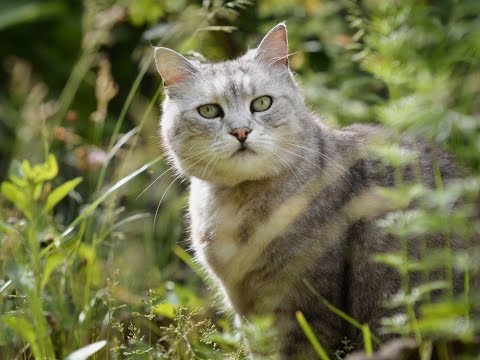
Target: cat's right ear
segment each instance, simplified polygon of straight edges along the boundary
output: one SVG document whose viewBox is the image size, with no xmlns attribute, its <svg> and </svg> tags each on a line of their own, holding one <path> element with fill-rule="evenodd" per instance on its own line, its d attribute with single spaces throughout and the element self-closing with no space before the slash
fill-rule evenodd
<svg viewBox="0 0 480 360">
<path fill-rule="evenodd" d="M 157 69 L 166 85 L 169 86 L 177 85 L 190 75 L 196 74 L 197 70 L 195 65 L 187 59 L 178 53 L 168 48 L 160 47 L 156 47 L 154 54 Z"/>
</svg>

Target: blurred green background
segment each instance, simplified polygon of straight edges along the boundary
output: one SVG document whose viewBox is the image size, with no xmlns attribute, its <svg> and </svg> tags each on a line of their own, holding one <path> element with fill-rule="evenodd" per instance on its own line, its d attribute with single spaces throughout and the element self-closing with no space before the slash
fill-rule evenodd
<svg viewBox="0 0 480 360">
<path fill-rule="evenodd" d="M 188 228 L 184 221 L 187 183 L 176 177 L 164 160 L 157 130 L 163 86 L 153 64 L 153 45 L 167 46 L 192 57 L 215 60 L 230 59 L 257 45 L 269 28 L 286 19 L 289 33 L 290 63 L 312 109 L 334 127 L 359 122 L 379 122 L 397 132 L 409 131 L 424 137 L 453 152 L 466 173 L 454 186 L 434 192 L 425 189 L 412 195 L 406 188 L 397 190 L 400 197 L 432 199 L 422 219 L 422 231 L 450 233 L 472 239 L 479 237 L 480 85 L 480 1 L 345 0 L 225 1 L 162 0 L 0 1 L 0 6 L 0 180 L 4 182 L 0 205 L 0 359 L 61 358 L 89 344 L 108 340 L 96 358 L 243 358 L 243 347 L 227 316 L 217 314 L 221 303 L 188 251 Z M 414 336 L 421 348 L 439 337 L 447 358 L 452 355 L 451 340 L 471 344 L 478 340 L 479 326 L 473 320 L 459 330 L 450 326 L 478 304 L 478 298 L 469 290 L 460 302 L 468 309 L 462 313 L 455 304 L 434 327 L 429 318 L 424 328 L 412 326 L 412 317 L 389 331 Z M 473 277 L 478 267 L 467 252 L 449 257 L 452 268 L 457 265 Z M 56 192 L 55 206 L 45 207 L 57 187 L 79 176 L 83 180 L 67 195 Z M 461 200 L 466 204 L 452 222 L 451 203 Z M 384 161 L 401 162 L 401 156 L 390 148 Z M 395 233 L 395 226 L 418 230 L 415 224 L 403 222 L 385 230 Z M 31 173 L 28 168 L 46 162 L 50 153 L 56 157 Z M 263 333 L 268 324 L 260 322 L 252 333 Z M 342 359 L 349 346 L 335 354 Z"/>
</svg>

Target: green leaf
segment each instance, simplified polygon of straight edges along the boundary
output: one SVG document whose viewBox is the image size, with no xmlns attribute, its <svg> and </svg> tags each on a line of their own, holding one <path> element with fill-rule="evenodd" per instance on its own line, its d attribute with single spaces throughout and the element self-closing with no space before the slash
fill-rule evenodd
<svg viewBox="0 0 480 360">
<path fill-rule="evenodd" d="M 64 254 L 60 253 L 56 253 L 54 254 L 49 256 L 44 268 L 41 283 L 41 288 L 43 289 L 50 277 L 54 270 L 65 261 L 66 256 Z"/>
<path fill-rule="evenodd" d="M 36 183 L 42 182 L 54 179 L 58 174 L 58 164 L 56 159 L 53 154 L 49 154 L 46 162 L 42 164 L 34 166 L 33 171 L 34 177 L 32 180 Z"/>
<path fill-rule="evenodd" d="M 201 277 L 203 278 L 204 274 L 200 266 L 195 262 L 190 254 L 185 250 L 181 247 L 177 245 L 175 245 L 172 249 L 175 255 L 177 256 L 182 260 L 196 273 Z"/>
<path fill-rule="evenodd" d="M 73 190 L 82 180 L 81 176 L 76 178 L 68 181 L 64 183 L 51 192 L 48 197 L 46 203 L 44 207 L 44 211 L 47 212 L 53 209 L 63 198 L 67 196 L 69 192 Z"/>
<path fill-rule="evenodd" d="M 448 302 L 443 302 L 431 304 L 426 304 L 421 307 L 421 319 L 434 319 L 449 318 L 461 316 L 469 312 L 469 306 L 465 302 L 455 301 L 450 301 Z"/>
<path fill-rule="evenodd" d="M 154 312 L 157 316 L 158 315 L 171 319 L 175 319 L 175 307 L 173 304 L 167 303 L 163 303 L 156 306 L 155 305 Z"/>
<path fill-rule="evenodd" d="M 8 235 L 13 234 L 18 234 L 18 233 L 17 229 L 13 226 L 5 222 L 0 219 L 0 232 L 2 232 Z"/>
<path fill-rule="evenodd" d="M 373 257 L 374 261 L 377 262 L 385 264 L 395 269 L 401 273 L 403 273 L 407 272 L 408 268 L 408 259 L 405 259 L 405 255 L 404 254 L 400 252 L 401 253 L 386 253 L 378 254 Z"/>
<path fill-rule="evenodd" d="M 31 219 L 32 215 L 29 204 L 29 201 L 25 193 L 16 185 L 10 182 L 6 181 L 1 184 L 0 190 L 3 195 L 7 199 L 13 203 L 16 207 L 24 213 L 27 218 Z"/>
<path fill-rule="evenodd" d="M 9 315 L 2 318 L 4 323 L 18 333 L 25 342 L 29 344 L 35 358 L 41 360 L 42 356 L 38 342 L 37 343 L 36 333 L 33 326 L 27 319 L 27 318 L 21 315 L 15 316 Z"/>
<path fill-rule="evenodd" d="M 107 343 L 107 341 L 103 340 L 96 342 L 85 346 L 73 352 L 66 357 L 65 360 L 85 360 L 92 355 L 96 353 L 104 347 Z"/>
<path fill-rule="evenodd" d="M 5 6 L 4 4 L 0 9 L 0 30 L 20 24 L 25 23 L 30 23 L 37 20 L 59 15 L 65 11 L 65 5 L 61 2 L 55 1 L 47 2 L 43 1 L 31 2 L 32 1 L 24 2 L 19 4 L 19 1 L 12 2 Z"/>
</svg>

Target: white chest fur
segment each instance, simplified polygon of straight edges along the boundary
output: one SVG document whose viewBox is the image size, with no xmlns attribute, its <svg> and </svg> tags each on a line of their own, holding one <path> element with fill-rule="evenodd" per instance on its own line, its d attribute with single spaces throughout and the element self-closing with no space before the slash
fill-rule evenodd
<svg viewBox="0 0 480 360">
<path fill-rule="evenodd" d="M 246 265 L 252 257 L 258 255 L 254 245 L 244 246 L 241 239 L 242 226 L 246 215 L 249 211 L 248 207 L 239 205 L 238 199 L 214 193 L 212 188 L 197 180 L 193 180 L 191 185 L 190 204 L 190 209 L 192 233 L 192 238 L 197 257 L 210 273 L 220 280 L 221 284 L 228 290 L 232 291 L 237 281 L 241 279 L 247 270 Z"/>
</svg>

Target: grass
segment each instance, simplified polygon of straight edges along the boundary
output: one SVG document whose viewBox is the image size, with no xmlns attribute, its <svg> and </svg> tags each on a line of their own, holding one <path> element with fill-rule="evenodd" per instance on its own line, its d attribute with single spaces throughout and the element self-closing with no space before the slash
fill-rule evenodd
<svg viewBox="0 0 480 360">
<path fill-rule="evenodd" d="M 93 1 L 85 2 L 83 47 L 59 96 L 47 98 L 38 89 L 46 85 L 30 77 L 19 59 L 14 62 L 20 77 L 12 70 L 7 105 L 3 101 L 1 110 L 18 120 L 14 130 L 31 140 L 17 139 L 15 156 L 22 161 L 12 161 L 9 175 L 1 184 L 0 217 L 0 359 L 90 358 L 97 359 L 244 359 L 244 347 L 228 316 L 217 314 L 218 305 L 203 284 L 204 274 L 186 249 L 183 219 L 186 204 L 184 186 L 176 183 L 162 157 L 156 134 L 158 106 L 163 88 L 148 77 L 152 56 L 150 45 L 140 49 L 138 72 L 120 107 L 118 116 L 108 111 L 100 122 L 87 122 L 93 129 L 84 135 L 66 122 L 86 86 L 100 109 L 108 107 L 114 99 L 97 87 L 117 88 L 113 76 L 100 72 L 102 52 L 119 18 Z M 478 234 L 478 216 L 475 211 L 480 192 L 478 172 L 478 131 L 473 95 L 478 89 L 467 79 L 475 77 L 475 39 L 465 38 L 468 49 L 448 38 L 405 56 L 401 42 L 420 47 L 403 28 L 394 26 L 402 14 L 419 35 L 426 27 L 428 8 L 408 2 L 397 7 L 389 5 L 363 14 L 365 8 L 349 2 L 347 7 L 336 4 L 317 9 L 322 29 L 314 18 L 290 20 L 293 43 L 311 29 L 322 34 L 331 64 L 323 78 L 311 69 L 318 59 L 308 60 L 308 52 L 292 57 L 292 68 L 303 61 L 304 72 L 300 75 L 313 102 L 319 92 L 325 96 L 317 101 L 330 117 L 343 124 L 347 115 L 361 122 L 374 113 L 393 131 L 409 131 L 434 139 L 441 138 L 470 172 L 454 183 L 444 183 L 440 171 L 436 170 L 436 191 L 414 184 L 384 191 L 383 196 L 399 208 L 379 223 L 384 231 L 404 239 L 405 251 L 410 235 L 422 236 L 435 232 L 474 240 Z M 403 289 L 389 301 L 405 311 L 384 321 L 383 331 L 416 339 L 421 359 L 427 359 L 434 350 L 441 359 L 455 359 L 460 348 L 466 359 L 478 356 L 479 321 L 473 315 L 480 300 L 472 284 L 478 275 L 478 249 L 473 245 L 464 251 L 448 251 L 429 254 L 421 259 L 409 259 L 406 251 L 380 255 L 375 259 L 398 270 L 404 278 Z M 165 45 L 186 49 L 209 30 L 233 30 L 228 26 L 215 27 L 216 16 L 226 16 L 218 23 L 233 22 L 247 2 L 212 3 L 208 6 L 177 10 L 174 26 L 163 37 Z M 325 301 L 325 307 L 363 332 L 365 354 L 370 355 L 380 343 L 371 329 Z M 354 54 L 342 52 L 333 36 L 343 20 L 345 10 L 355 31 Z M 439 22 L 443 34 L 459 34 L 457 26 L 468 27 L 470 19 L 457 7 L 450 13 L 454 20 Z M 266 348 L 269 322 L 259 320 L 241 334 Z M 408 156 L 392 145 L 376 149 L 384 161 L 400 168 Z M 329 356 L 300 312 L 296 318 L 321 360 Z M 456 297 L 451 286 L 454 271 L 464 272 L 464 291 Z M 409 272 L 425 272 L 425 284 L 412 288 L 408 281 Z M 428 272 L 444 269 L 446 282 L 428 282 Z M 443 49 L 450 41 L 457 50 L 440 57 L 426 55 Z M 260 11 L 267 18 L 279 16 L 267 1 Z M 430 294 L 440 291 L 448 293 L 443 301 L 432 304 Z M 388 32 L 397 42 L 390 46 L 381 40 Z M 389 99 L 379 99 L 378 93 L 386 88 L 391 91 Z M 94 23 L 97 13 L 112 21 Z M 410 202 L 421 204 L 415 211 L 407 209 Z M 432 74 L 432 86 L 422 78 Z M 432 113 L 417 111 L 434 106 Z M 370 91 L 353 91 L 367 85 Z M 454 211 L 451 204 L 465 204 Z M 404 16 L 410 10 L 415 16 Z M 402 68 L 405 63 L 416 66 Z M 361 110 L 347 112 L 344 108 Z"/>
</svg>

